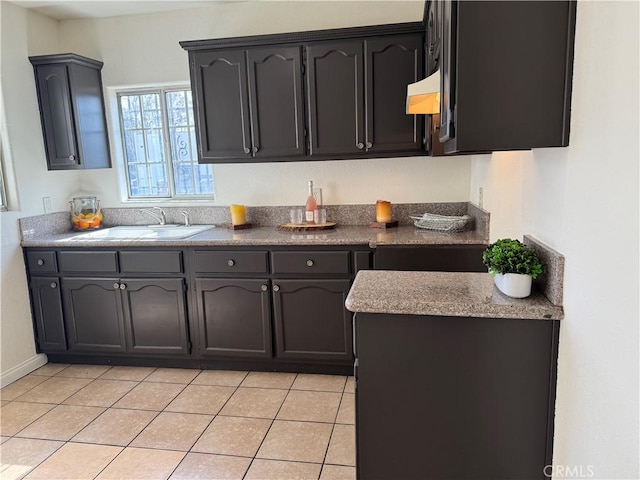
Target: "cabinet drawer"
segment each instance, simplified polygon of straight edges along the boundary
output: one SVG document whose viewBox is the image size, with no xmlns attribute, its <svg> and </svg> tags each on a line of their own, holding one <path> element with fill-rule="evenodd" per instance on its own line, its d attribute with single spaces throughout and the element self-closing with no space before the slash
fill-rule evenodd
<svg viewBox="0 0 640 480">
<path fill-rule="evenodd" d="M 117 252 L 113 251 L 64 251 L 58 253 L 58 260 L 61 272 L 117 272 Z"/>
<path fill-rule="evenodd" d="M 148 251 L 142 252 L 124 251 L 120 253 L 120 271 L 124 273 L 183 273 L 182 251 Z"/>
<path fill-rule="evenodd" d="M 29 251 L 27 254 L 27 262 L 29 270 L 31 274 L 38 273 L 53 273 L 57 272 L 56 256 L 54 251 Z"/>
<path fill-rule="evenodd" d="M 350 256 L 348 251 L 333 251 L 329 252 L 321 251 L 301 251 L 299 252 L 273 252 L 272 256 L 273 274 L 280 274 L 288 273 L 297 274 L 347 274 L 351 272 L 350 265 Z"/>
<path fill-rule="evenodd" d="M 250 252 L 229 250 L 230 251 L 195 251 L 193 255 L 193 263 L 196 273 L 268 273 L 267 251 Z"/>
</svg>

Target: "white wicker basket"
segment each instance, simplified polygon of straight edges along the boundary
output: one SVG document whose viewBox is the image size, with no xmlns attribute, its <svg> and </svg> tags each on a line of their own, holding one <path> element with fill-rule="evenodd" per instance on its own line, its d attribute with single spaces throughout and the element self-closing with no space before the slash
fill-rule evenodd
<svg viewBox="0 0 640 480">
<path fill-rule="evenodd" d="M 458 232 L 464 230 L 471 219 L 470 215 L 456 216 L 447 216 L 425 213 L 421 216 L 415 215 L 410 215 L 410 218 L 414 221 L 414 225 L 419 228 L 445 232 Z"/>
</svg>

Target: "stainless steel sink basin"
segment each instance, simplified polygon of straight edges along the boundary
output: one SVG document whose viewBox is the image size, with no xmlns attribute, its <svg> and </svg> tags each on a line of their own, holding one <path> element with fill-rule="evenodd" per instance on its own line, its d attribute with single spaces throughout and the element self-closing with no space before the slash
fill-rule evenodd
<svg viewBox="0 0 640 480">
<path fill-rule="evenodd" d="M 73 241 L 108 240 L 154 240 L 183 239 L 205 231 L 214 228 L 214 225 L 195 225 L 191 226 L 175 225 L 153 225 L 151 226 L 123 226 L 113 227 L 101 230 L 97 230 L 80 234 L 72 238 Z"/>
</svg>

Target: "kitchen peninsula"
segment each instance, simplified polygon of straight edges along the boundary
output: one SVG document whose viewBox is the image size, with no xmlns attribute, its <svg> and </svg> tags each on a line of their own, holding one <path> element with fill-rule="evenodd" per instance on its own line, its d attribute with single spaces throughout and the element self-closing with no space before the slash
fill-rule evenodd
<svg viewBox="0 0 640 480">
<path fill-rule="evenodd" d="M 358 273 L 346 302 L 347 308 L 354 313 L 354 342 L 356 389 L 356 461 L 359 479 L 388 479 L 440 478 L 457 479 L 478 478 L 509 479 L 542 478 L 545 466 L 552 464 L 558 340 L 563 310 L 561 304 L 563 257 L 530 237 L 524 239 L 543 256 L 548 269 L 545 280 L 528 299 L 513 299 L 498 292 L 489 273 L 362 271 Z"/>
</svg>

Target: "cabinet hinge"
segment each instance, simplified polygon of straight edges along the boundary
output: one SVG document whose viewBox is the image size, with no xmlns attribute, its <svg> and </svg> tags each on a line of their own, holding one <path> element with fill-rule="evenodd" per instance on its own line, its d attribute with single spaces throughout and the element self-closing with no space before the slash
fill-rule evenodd
<svg viewBox="0 0 640 480">
<path fill-rule="evenodd" d="M 183 284 L 183 289 L 184 291 L 188 291 L 188 284 L 189 283 L 185 282 Z"/>
</svg>

